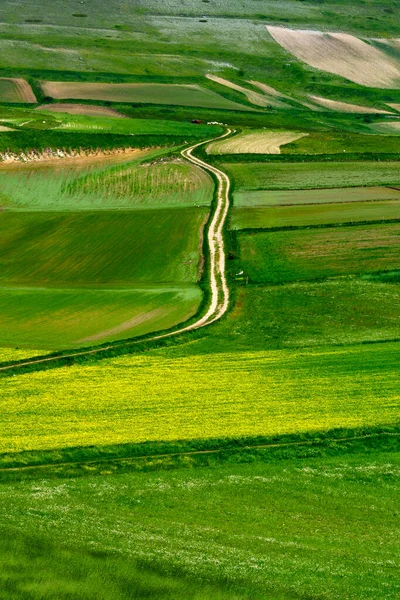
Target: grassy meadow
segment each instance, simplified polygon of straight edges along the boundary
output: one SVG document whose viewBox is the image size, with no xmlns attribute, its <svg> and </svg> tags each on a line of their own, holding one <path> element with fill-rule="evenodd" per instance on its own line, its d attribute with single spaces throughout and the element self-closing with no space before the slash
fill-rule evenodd
<svg viewBox="0 0 400 600">
<path fill-rule="evenodd" d="M 18 600 L 44 597 L 64 599 L 74 596 L 88 599 L 121 600 L 136 598 L 208 600 L 290 599 L 300 594 L 309 598 L 347 598 L 395 600 L 399 589 L 395 536 L 398 486 L 398 454 L 388 452 L 380 454 L 354 452 L 337 456 L 258 462 L 200 468 L 113 475 L 103 474 L 84 478 L 3 483 L 0 488 L 3 511 L 0 517 L 2 562 L 0 569 L 1 591 Z"/>
</svg>

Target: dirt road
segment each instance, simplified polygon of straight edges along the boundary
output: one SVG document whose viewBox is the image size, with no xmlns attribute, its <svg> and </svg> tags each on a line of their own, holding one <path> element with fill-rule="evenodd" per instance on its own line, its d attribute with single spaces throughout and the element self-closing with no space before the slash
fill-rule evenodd
<svg viewBox="0 0 400 600">
<path fill-rule="evenodd" d="M 232 130 L 228 129 L 222 136 L 201 142 L 181 151 L 181 155 L 189 161 L 213 174 L 217 181 L 217 195 L 215 209 L 209 226 L 207 235 L 209 256 L 209 277 L 210 299 L 208 308 L 204 315 L 192 323 L 184 327 L 148 338 L 148 341 L 161 339 L 174 336 L 206 326 L 218 320 L 228 310 L 229 300 L 229 290 L 226 277 L 226 259 L 224 245 L 223 229 L 228 215 L 230 182 L 229 178 L 224 172 L 200 159 L 193 156 L 192 152 L 200 146 L 226 137 L 231 134 Z M 32 358 L 25 361 L 0 367 L 0 372 L 37 364 L 43 364 L 58 363 L 62 366 L 63 359 L 68 359 L 76 357 L 94 355 L 117 347 L 120 343 L 115 343 L 108 346 L 103 346 L 89 350 L 74 351 L 58 356 Z M 121 345 L 125 342 L 121 340 Z"/>
</svg>

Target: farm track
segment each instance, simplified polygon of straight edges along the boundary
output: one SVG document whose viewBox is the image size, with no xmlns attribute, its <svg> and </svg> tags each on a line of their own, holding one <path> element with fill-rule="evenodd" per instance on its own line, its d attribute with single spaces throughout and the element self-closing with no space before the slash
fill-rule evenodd
<svg viewBox="0 0 400 600">
<path fill-rule="evenodd" d="M 194 322 L 184 327 L 148 338 L 144 341 L 156 341 L 198 329 L 209 325 L 222 317 L 229 307 L 229 289 L 226 277 L 226 261 L 223 232 L 229 208 L 230 179 L 224 172 L 217 168 L 196 157 L 192 154 L 195 149 L 203 145 L 228 136 L 235 131 L 228 129 L 222 136 L 199 142 L 181 151 L 181 155 L 191 163 L 213 174 L 217 181 L 216 204 L 208 229 L 207 237 L 210 262 L 209 287 L 211 296 L 209 306 L 205 314 Z M 0 372 L 5 372 L 24 367 L 54 363 L 61 367 L 67 361 L 72 358 L 96 355 L 123 345 L 127 340 L 105 346 L 48 357 L 38 357 L 22 362 L 17 362 L 0 367 Z"/>
<path fill-rule="evenodd" d="M 122 463 L 125 461 L 130 461 L 150 459 L 180 457 L 222 454 L 225 452 L 260 450 L 272 448 L 283 448 L 309 446 L 317 446 L 328 443 L 337 443 L 362 440 L 377 437 L 383 435 L 393 437 L 398 437 L 399 433 L 384 432 L 373 434 L 367 434 L 358 436 L 338 438 L 334 437 L 320 440 L 309 440 L 290 442 L 250 445 L 233 448 L 217 448 L 206 450 L 197 450 L 152 454 L 148 454 L 106 458 L 101 458 L 89 460 L 56 462 L 30 465 L 24 465 L 16 467 L 4 467 L 0 468 L 0 473 L 48 469 L 59 467 L 90 465 L 100 465 L 106 463 Z"/>
</svg>

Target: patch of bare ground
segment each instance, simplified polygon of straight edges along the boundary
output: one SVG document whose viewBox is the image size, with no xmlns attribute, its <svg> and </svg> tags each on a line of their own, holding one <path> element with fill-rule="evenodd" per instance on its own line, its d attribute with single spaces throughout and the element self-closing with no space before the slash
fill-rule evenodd
<svg viewBox="0 0 400 600">
<path fill-rule="evenodd" d="M 31 87 L 25 79 L 19 78 L 0 78 L 0 81 L 9 82 L 14 86 L 16 102 L 29 103 L 37 103 L 36 97 Z"/>
<path fill-rule="evenodd" d="M 94 164 L 127 161 L 138 158 L 140 156 L 145 157 L 152 149 L 123 148 L 106 151 L 102 150 L 86 151 L 68 151 L 48 149 L 42 152 L 33 151 L 19 154 L 9 152 L 7 153 L 0 153 L 0 170 L 9 170 L 25 168 L 57 166 L 56 165 L 64 166 L 83 167 Z"/>
<path fill-rule="evenodd" d="M 313 95 L 309 95 L 310 100 L 323 107 L 333 111 L 349 113 L 372 114 L 393 114 L 388 111 L 374 108 L 337 101 Z"/>
<path fill-rule="evenodd" d="M 39 106 L 35 110 L 70 114 L 77 115 L 104 117 L 126 118 L 126 116 L 112 108 L 93 105 L 75 104 L 69 104 L 47 104 Z"/>
<path fill-rule="evenodd" d="M 223 78 L 212 74 L 207 74 L 206 77 L 214 82 L 244 94 L 249 102 L 257 106 L 264 107 L 270 106 L 279 107 L 285 107 L 287 106 L 275 98 L 266 96 L 257 92 L 250 90 Z"/>
<path fill-rule="evenodd" d="M 343 77 L 360 85 L 379 88 L 400 88 L 400 63 L 379 49 L 350 34 L 340 33 L 324 33 L 319 31 L 303 30 L 296 30 L 273 26 L 267 26 L 268 31 L 275 41 L 301 61 L 317 69 L 323 70 Z"/>
<path fill-rule="evenodd" d="M 158 308 L 140 314 L 114 327 L 82 339 L 76 342 L 76 343 L 80 344 L 95 341 L 117 335 L 138 325 L 140 325 L 148 321 L 168 314 L 169 310 Z"/>
</svg>

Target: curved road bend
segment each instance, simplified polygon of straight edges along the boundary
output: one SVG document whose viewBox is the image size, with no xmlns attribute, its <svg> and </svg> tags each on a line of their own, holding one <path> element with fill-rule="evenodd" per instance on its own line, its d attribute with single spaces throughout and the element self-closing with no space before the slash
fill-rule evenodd
<svg viewBox="0 0 400 600">
<path fill-rule="evenodd" d="M 148 339 L 148 341 L 161 339 L 204 327 L 218 320 L 227 311 L 229 303 L 229 290 L 226 277 L 226 258 L 224 245 L 223 230 L 229 210 L 229 201 L 230 181 L 228 176 L 221 170 L 192 155 L 193 150 L 212 141 L 224 138 L 235 132 L 229 129 L 223 135 L 196 144 L 181 151 L 181 155 L 186 159 L 201 168 L 214 174 L 218 182 L 217 191 L 217 201 L 215 211 L 208 229 L 208 243 L 210 259 L 210 277 L 209 281 L 211 294 L 210 304 L 205 314 L 193 323 L 180 329 L 161 334 Z M 88 350 L 72 352 L 58 357 L 40 358 L 0 367 L 0 372 L 20 367 L 36 364 L 55 362 L 61 359 L 95 354 L 113 348 L 114 344 Z"/>
</svg>

